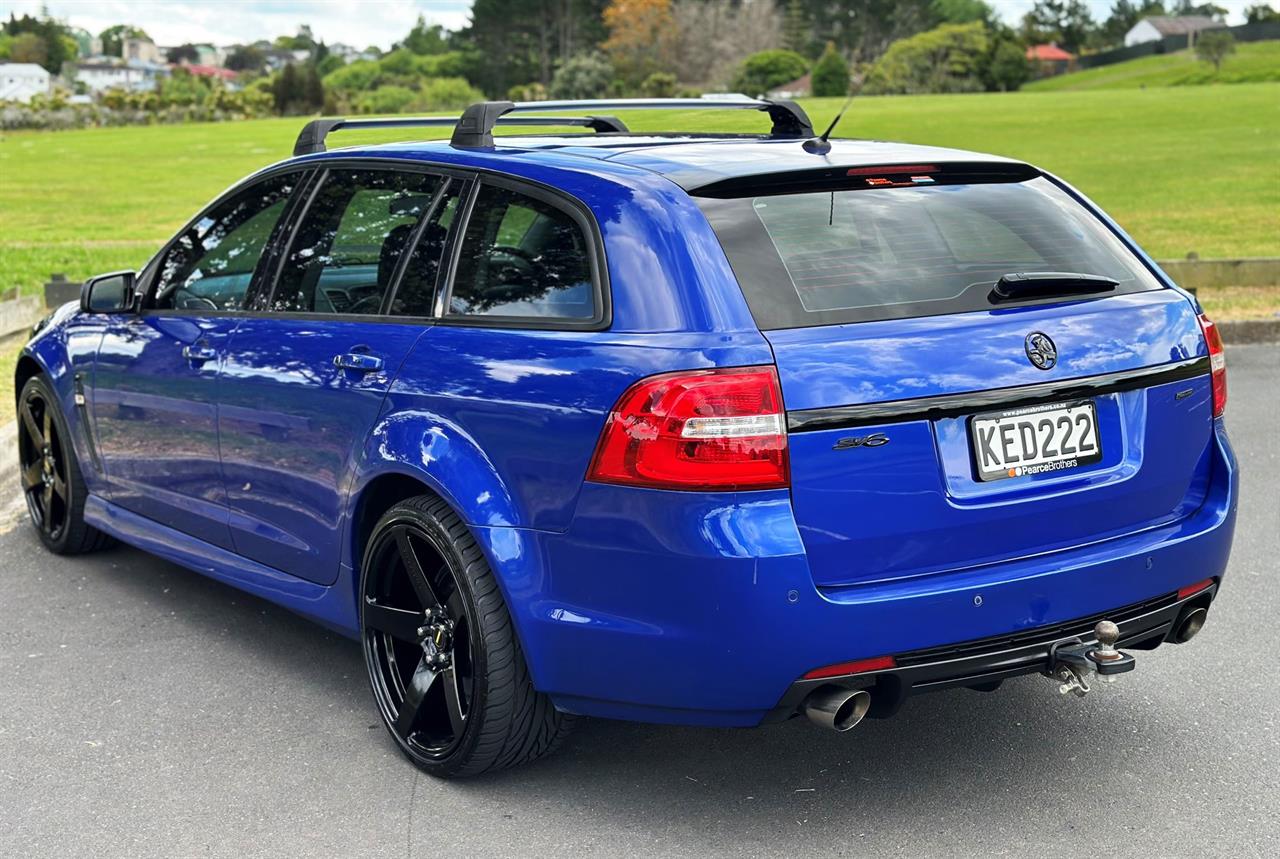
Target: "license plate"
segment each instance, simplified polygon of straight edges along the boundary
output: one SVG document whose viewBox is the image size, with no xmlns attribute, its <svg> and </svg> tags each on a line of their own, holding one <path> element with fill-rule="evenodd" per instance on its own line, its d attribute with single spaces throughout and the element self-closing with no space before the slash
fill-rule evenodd
<svg viewBox="0 0 1280 859">
<path fill-rule="evenodd" d="M 983 481 L 1029 476 L 1066 470 L 1099 461 L 1102 456 L 1095 405 L 1091 399 L 1067 403 L 1049 404 L 975 415 L 969 419 L 970 439 L 977 478 Z"/>
</svg>

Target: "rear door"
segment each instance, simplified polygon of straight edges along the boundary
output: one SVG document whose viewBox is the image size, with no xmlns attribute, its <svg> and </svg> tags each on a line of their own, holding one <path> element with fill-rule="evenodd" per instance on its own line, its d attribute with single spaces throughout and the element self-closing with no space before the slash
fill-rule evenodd
<svg viewBox="0 0 1280 859">
<path fill-rule="evenodd" d="M 1191 302 L 1161 284 L 1099 219 L 1049 179 L 933 166 L 857 171 L 826 185 L 784 186 L 702 201 L 775 355 L 788 412 L 794 509 L 818 585 L 840 586 L 944 573 L 1066 548 L 1174 521 L 1197 508 L 1206 490 L 1212 394 L 1202 336 Z M 1104 277 L 1115 286 L 1067 278 L 1046 293 L 1003 298 L 994 288 L 1004 274 L 1071 272 Z"/>
<path fill-rule="evenodd" d="M 149 284 L 144 276 L 142 308 L 136 315 L 111 315 L 101 344 L 92 376 L 92 408 L 96 438 L 111 500 L 119 506 L 223 548 L 230 546 L 226 503 L 219 463 L 216 412 L 218 378 L 227 342 L 242 318 L 244 298 L 271 237 L 281 220 L 290 196 L 303 183 L 303 172 L 290 172 L 263 179 L 214 204 L 168 246 L 154 268 Z"/>
<path fill-rule="evenodd" d="M 238 325 L 228 344 L 219 393 L 218 426 L 234 547 L 240 554 L 299 577 L 326 584 L 336 579 L 341 523 L 352 457 L 358 453 L 379 413 L 389 385 L 429 322 L 441 246 L 464 182 L 433 173 L 386 169 L 331 167 L 319 179 L 282 257 L 273 290 L 256 302 L 261 306 Z M 394 300 L 403 312 L 394 319 L 384 313 Z"/>
</svg>

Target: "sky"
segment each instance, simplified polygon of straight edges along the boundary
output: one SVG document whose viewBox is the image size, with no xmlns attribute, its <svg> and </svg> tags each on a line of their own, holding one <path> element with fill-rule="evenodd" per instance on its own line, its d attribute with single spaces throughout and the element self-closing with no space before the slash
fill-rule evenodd
<svg viewBox="0 0 1280 859">
<path fill-rule="evenodd" d="M 294 33 L 302 22 L 310 25 L 315 36 L 329 43 L 342 42 L 361 48 L 374 45 L 384 49 L 405 35 L 419 14 L 453 31 L 467 26 L 471 0 L 275 0 L 55 0 L 0 0 L 0 16 L 7 18 L 10 12 L 37 14 L 43 4 L 56 17 L 95 33 L 120 22 L 140 26 L 160 45 L 169 46 L 190 42 L 209 42 L 225 45 Z M 1033 0 L 988 0 L 1009 23 L 1016 23 L 1033 4 Z M 1228 23 L 1243 23 L 1243 9 L 1257 0 L 1215 0 L 1216 4 L 1229 10 Z M 1086 0 L 1096 20 L 1106 19 L 1112 0 Z"/>
</svg>

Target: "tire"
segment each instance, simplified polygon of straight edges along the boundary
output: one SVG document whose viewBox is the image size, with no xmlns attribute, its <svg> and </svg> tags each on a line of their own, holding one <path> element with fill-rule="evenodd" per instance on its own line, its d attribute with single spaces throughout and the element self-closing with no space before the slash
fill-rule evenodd
<svg viewBox="0 0 1280 859">
<path fill-rule="evenodd" d="M 371 687 L 381 718 L 398 747 L 415 765 L 434 777 L 465 777 L 531 762 L 559 748 L 576 719 L 555 709 L 548 697 L 534 689 L 520 644 L 494 575 L 468 529 L 443 501 L 433 496 L 420 496 L 394 505 L 375 525 L 362 564 L 360 595 L 361 636 Z"/>
<path fill-rule="evenodd" d="M 18 399 L 18 434 L 20 478 L 32 523 L 46 548 L 58 555 L 75 555 L 99 550 L 114 544 L 112 538 L 86 523 L 83 517 L 85 501 L 88 495 L 69 429 L 51 385 L 43 375 L 36 375 L 25 383 Z"/>
</svg>

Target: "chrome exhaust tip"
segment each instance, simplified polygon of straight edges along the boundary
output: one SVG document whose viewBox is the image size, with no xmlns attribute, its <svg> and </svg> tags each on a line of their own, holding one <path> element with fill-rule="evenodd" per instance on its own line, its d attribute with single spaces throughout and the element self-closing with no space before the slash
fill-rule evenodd
<svg viewBox="0 0 1280 859">
<path fill-rule="evenodd" d="M 1207 609 L 1200 607 L 1188 612 L 1180 622 L 1175 633 L 1174 639 L 1176 643 L 1186 643 L 1196 636 L 1202 629 L 1207 618 Z"/>
<path fill-rule="evenodd" d="M 806 716 L 818 726 L 840 732 L 848 731 L 862 721 L 868 711 L 871 700 L 870 694 L 864 690 L 852 690 L 834 687 L 826 687 L 816 691 L 805 700 L 802 708 Z"/>
</svg>

